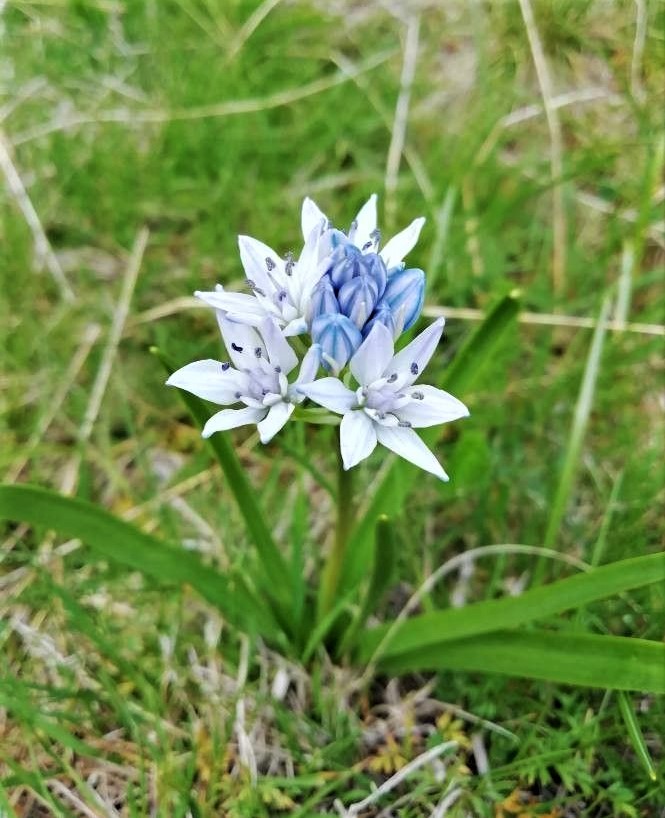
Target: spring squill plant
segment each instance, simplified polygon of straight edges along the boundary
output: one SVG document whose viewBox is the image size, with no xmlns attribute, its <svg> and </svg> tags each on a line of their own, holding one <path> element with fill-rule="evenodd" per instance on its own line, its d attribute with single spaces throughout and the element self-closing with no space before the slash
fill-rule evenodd
<svg viewBox="0 0 665 818">
<path fill-rule="evenodd" d="M 221 360 L 199 360 L 175 370 L 166 355 L 154 349 L 220 463 L 227 482 L 226 504 L 234 501 L 247 531 L 248 550 L 222 572 L 194 552 L 157 538 L 92 503 L 35 486 L 0 485 L 0 519 L 15 520 L 82 540 L 98 557 L 143 573 L 162 587 L 191 587 L 220 611 L 230 625 L 305 663 L 314 662 L 322 644 L 336 658 L 366 669 L 361 678 L 369 680 L 373 668 L 392 673 L 450 669 L 503 673 L 570 684 L 665 693 L 665 645 L 645 639 L 587 633 L 566 626 L 562 613 L 629 590 L 665 582 L 665 553 L 654 553 L 603 566 L 530 589 L 517 598 L 489 599 L 458 608 L 436 609 L 378 624 L 375 615 L 396 574 L 398 552 L 416 548 L 413 540 L 397 538 L 394 524 L 419 483 L 448 480 L 435 454 L 439 425 L 468 415 L 465 404 L 428 381 L 426 370 L 443 332 L 443 319 L 436 320 L 412 339 L 404 335 L 415 327 L 423 306 L 425 274 L 407 262 L 425 221 L 419 218 L 383 245 L 377 226 L 376 197 L 370 197 L 345 234 L 336 228 L 310 199 L 302 207 L 303 248 L 299 255 L 283 257 L 257 239 L 240 236 L 240 255 L 247 279 L 248 292 L 230 292 L 221 287 L 196 294 L 214 310 L 226 351 Z M 322 547 L 320 580 L 314 590 L 305 570 L 303 550 L 306 528 L 302 488 L 294 508 L 293 542 L 279 548 L 273 535 L 274 521 L 264 509 L 226 430 L 253 425 L 266 445 L 294 421 L 299 429 L 278 452 L 309 472 L 333 496 L 334 530 Z M 466 341 L 444 373 L 442 385 L 458 395 L 491 383 L 496 357 L 518 312 L 515 292 L 501 298 Z M 483 547 L 455 556 L 436 569 L 418 593 L 429 593 L 435 580 L 475 559 L 507 552 L 556 557 L 554 549 L 504 545 Z M 306 448 L 329 445 L 325 425 L 336 427 L 338 457 L 337 486 L 320 474 Z M 380 445 L 392 457 L 370 479 L 351 481 L 359 463 L 369 458 Z M 588 368 L 596 365 L 605 321 L 600 320 L 590 347 Z M 536 620 L 557 616 L 557 628 L 533 627 Z M 79 604 L 71 627 L 80 627 L 85 610 Z M 317 424 L 305 443 L 303 423 Z M 83 628 L 87 638 L 95 637 L 92 619 Z M 67 591 L 53 583 L 53 593 L 67 599 Z M 212 416 L 205 400 L 218 406 Z M 626 699 L 622 713 L 632 713 Z"/>
<path fill-rule="evenodd" d="M 199 577 L 197 586 L 237 627 L 254 633 L 306 663 L 313 660 L 321 644 L 337 658 L 365 667 L 364 680 L 375 667 L 393 673 L 452 668 L 500 672 L 571 683 L 664 691 L 662 646 L 640 640 L 523 627 L 534 620 L 631 588 L 665 579 L 665 555 L 649 555 L 531 589 L 520 597 L 478 602 L 460 609 L 437 610 L 380 624 L 371 621 L 395 578 L 398 550 L 395 522 L 417 482 L 449 480 L 435 453 L 440 425 L 469 415 L 465 404 L 427 379 L 426 367 L 436 352 L 445 324 L 441 317 L 410 338 L 424 306 L 425 272 L 407 263 L 425 221 L 419 217 L 384 244 L 377 226 L 377 196 L 371 196 L 346 231 L 338 230 L 310 198 L 301 206 L 302 252 L 283 256 L 257 239 L 241 235 L 238 248 L 246 279 L 246 292 L 232 292 L 222 288 L 195 294 L 214 310 L 226 352 L 221 360 L 198 360 L 176 370 L 161 356 L 170 373 L 167 383 L 178 388 L 221 463 L 258 555 L 250 570 L 228 574 L 215 592 L 208 573 Z M 314 592 L 305 575 L 301 544 L 288 558 L 274 540 L 270 525 L 226 432 L 236 427 L 255 425 L 262 443 L 267 444 L 292 422 L 316 424 L 306 446 L 328 445 L 322 425 L 335 426 L 338 456 L 333 532 L 322 546 L 320 578 Z M 445 371 L 444 385 L 453 392 L 465 392 L 490 365 L 518 311 L 517 293 L 509 293 L 494 306 Z M 373 456 L 378 446 L 393 456 L 371 481 L 352 480 L 358 464 Z M 540 553 L 540 560 L 553 553 L 524 545 L 477 548 L 475 558 L 512 549 L 519 553 Z M 469 559 L 462 553 L 434 573 L 440 578 Z M 201 398 L 219 406 L 212 416 Z M 310 472 L 323 485 L 319 472 Z"/>
<path fill-rule="evenodd" d="M 369 457 L 379 444 L 441 480 L 449 480 L 443 468 L 416 430 L 467 417 L 467 407 L 451 394 L 420 381 L 442 335 L 445 320 L 439 319 L 396 352 L 395 345 L 418 320 L 424 303 L 425 275 L 421 269 L 407 267 L 404 260 L 416 243 L 425 220 L 420 217 L 382 246 L 374 194 L 358 212 L 346 234 L 335 227 L 310 198 L 304 200 L 301 219 L 304 246 L 298 258 L 281 255 L 255 238 L 240 235 L 239 246 L 249 293 L 228 292 L 219 284 L 214 292 L 196 292 L 197 296 L 214 309 L 228 358 L 223 361 L 199 360 L 174 371 L 166 383 L 225 407 L 210 417 L 203 429 L 203 437 L 244 425 L 255 424 L 263 444 L 269 443 L 302 406 L 298 419 L 338 424 L 339 465 L 336 532 L 322 575 L 318 614 L 325 617 L 334 607 L 353 518 L 353 493 L 347 472 Z M 299 335 L 297 347 L 288 342 Z"/>
</svg>

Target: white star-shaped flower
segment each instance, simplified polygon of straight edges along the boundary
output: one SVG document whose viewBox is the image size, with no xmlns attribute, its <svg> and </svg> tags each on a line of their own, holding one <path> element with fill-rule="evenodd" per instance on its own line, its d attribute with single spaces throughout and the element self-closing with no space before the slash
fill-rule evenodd
<svg viewBox="0 0 665 818">
<path fill-rule="evenodd" d="M 270 247 L 257 239 L 241 235 L 238 240 L 241 259 L 252 295 L 227 291 L 220 285 L 212 292 L 196 291 L 195 295 L 214 308 L 223 311 L 232 320 L 254 326 L 259 326 L 265 317 L 270 316 L 275 320 L 285 336 L 295 336 L 306 332 L 308 328 L 307 320 L 312 292 L 325 270 L 325 265 L 320 262 L 319 244 L 325 225 L 323 218 L 317 223 L 313 222 L 298 260 L 289 255 L 283 259 Z"/>
<path fill-rule="evenodd" d="M 443 331 L 444 320 L 440 318 L 395 355 L 392 333 L 384 325 L 376 323 L 351 360 L 348 368 L 360 386 L 354 391 L 337 378 L 329 377 L 298 386 L 298 390 L 316 403 L 343 416 L 340 429 L 341 452 L 345 470 L 349 469 L 370 455 L 378 443 L 446 482 L 448 477 L 434 455 L 414 430 L 439 424 L 469 416 L 465 405 L 448 393 L 435 387 L 416 383 L 433 354 Z"/>
<path fill-rule="evenodd" d="M 311 347 L 305 355 L 296 381 L 289 383 L 288 376 L 297 366 L 298 360 L 273 318 L 263 318 L 258 329 L 229 319 L 226 315 L 218 311 L 217 319 L 231 362 L 221 362 L 209 359 L 190 363 L 172 374 L 165 383 L 188 391 L 199 397 L 221 405 L 243 404 L 242 408 L 226 408 L 211 416 L 201 434 L 205 439 L 216 432 L 256 423 L 262 443 L 268 443 L 287 422 L 295 408 L 304 398 L 297 390 L 297 385 L 315 377 L 320 361 L 320 350 L 316 345 Z"/>
</svg>

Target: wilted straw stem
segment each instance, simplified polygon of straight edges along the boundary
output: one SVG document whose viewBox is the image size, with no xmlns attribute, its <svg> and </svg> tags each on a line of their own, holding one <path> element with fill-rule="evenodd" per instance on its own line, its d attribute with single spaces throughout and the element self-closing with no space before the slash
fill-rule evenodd
<svg viewBox="0 0 665 818">
<path fill-rule="evenodd" d="M 407 25 L 403 64 L 400 82 L 400 89 L 396 105 L 391 140 L 388 151 L 385 178 L 386 202 L 386 220 L 389 227 L 394 225 L 396 210 L 395 193 L 397 189 L 399 169 L 405 144 L 411 91 L 416 69 L 419 46 L 420 16 L 416 14 L 410 18 Z"/>
<path fill-rule="evenodd" d="M 22 179 L 11 157 L 11 148 L 0 129 L 0 170 L 5 178 L 8 190 L 21 211 L 28 226 L 33 236 L 36 260 L 38 265 L 44 265 L 55 281 L 64 300 L 71 302 L 75 300 L 75 296 L 47 236 L 43 226 Z"/>
<path fill-rule="evenodd" d="M 553 234 L 552 283 L 554 295 L 559 297 L 564 293 L 566 285 L 566 237 L 567 233 L 566 216 L 562 185 L 563 169 L 563 133 L 557 109 L 553 102 L 554 96 L 553 85 L 539 32 L 537 28 L 530 0 L 518 0 L 521 10 L 543 101 L 545 115 L 550 138 L 550 165 L 553 201 Z"/>
<path fill-rule="evenodd" d="M 352 471 L 344 469 L 339 439 L 340 431 L 338 426 L 336 430 L 337 442 L 337 456 L 338 462 L 337 479 L 336 523 L 332 548 L 327 558 L 322 575 L 319 602 L 319 618 L 325 616 L 333 607 L 342 571 L 346 547 L 353 524 L 355 511 L 353 497 Z"/>
</svg>

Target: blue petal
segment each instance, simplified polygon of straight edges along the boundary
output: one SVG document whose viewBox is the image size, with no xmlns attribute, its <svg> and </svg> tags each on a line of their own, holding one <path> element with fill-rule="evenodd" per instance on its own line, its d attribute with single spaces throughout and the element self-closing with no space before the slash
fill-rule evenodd
<svg viewBox="0 0 665 818">
<path fill-rule="evenodd" d="M 378 300 L 378 287 L 376 282 L 371 276 L 361 275 L 346 282 L 339 291 L 338 300 L 340 309 L 358 328 L 362 327 L 372 313 Z"/>
<path fill-rule="evenodd" d="M 379 323 L 383 324 L 391 333 L 395 340 L 398 333 L 394 315 L 388 304 L 381 302 L 376 308 L 370 319 L 365 325 L 362 331 L 364 339 L 368 336 L 374 324 Z"/>
<path fill-rule="evenodd" d="M 380 306 L 388 305 L 396 318 L 403 317 L 404 324 L 403 330 L 409 329 L 415 322 L 419 316 L 424 303 L 425 283 L 425 275 L 422 270 L 415 268 L 398 271 L 392 275 L 388 280 Z"/>
<path fill-rule="evenodd" d="M 324 366 L 338 372 L 347 362 L 362 342 L 362 336 L 359 330 L 351 320 L 344 315 L 338 313 L 319 316 L 314 320 L 311 333 L 313 342 L 320 345 Z"/>
<path fill-rule="evenodd" d="M 311 315 L 313 319 L 326 314 L 334 314 L 340 311 L 338 301 L 330 277 L 326 273 L 319 281 L 312 293 L 311 300 Z"/>
<path fill-rule="evenodd" d="M 334 286 L 337 289 L 354 277 L 360 274 L 363 256 L 359 249 L 347 241 L 338 240 L 338 244 L 332 253 L 330 259 L 330 265 L 328 271 Z"/>
<path fill-rule="evenodd" d="M 388 275 L 385 264 L 380 256 L 374 253 L 366 253 L 362 259 L 362 269 L 360 274 L 371 277 L 376 282 L 378 293 L 378 298 L 381 298 L 385 290 Z"/>
</svg>

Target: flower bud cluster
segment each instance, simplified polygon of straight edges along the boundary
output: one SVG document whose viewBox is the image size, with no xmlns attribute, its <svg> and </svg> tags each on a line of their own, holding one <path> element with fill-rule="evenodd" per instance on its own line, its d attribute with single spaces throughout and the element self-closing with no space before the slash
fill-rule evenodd
<svg viewBox="0 0 665 818">
<path fill-rule="evenodd" d="M 327 239 L 330 249 L 325 269 L 311 296 L 309 321 L 313 340 L 321 345 L 328 367 L 337 371 L 344 366 L 376 323 L 384 324 L 395 340 L 415 323 L 421 312 L 424 303 L 425 275 L 419 268 L 407 269 L 401 264 L 389 270 L 383 258 L 377 253 L 379 237 L 378 230 L 374 234 L 364 252 L 350 241 L 341 231 L 331 230 Z"/>
</svg>

